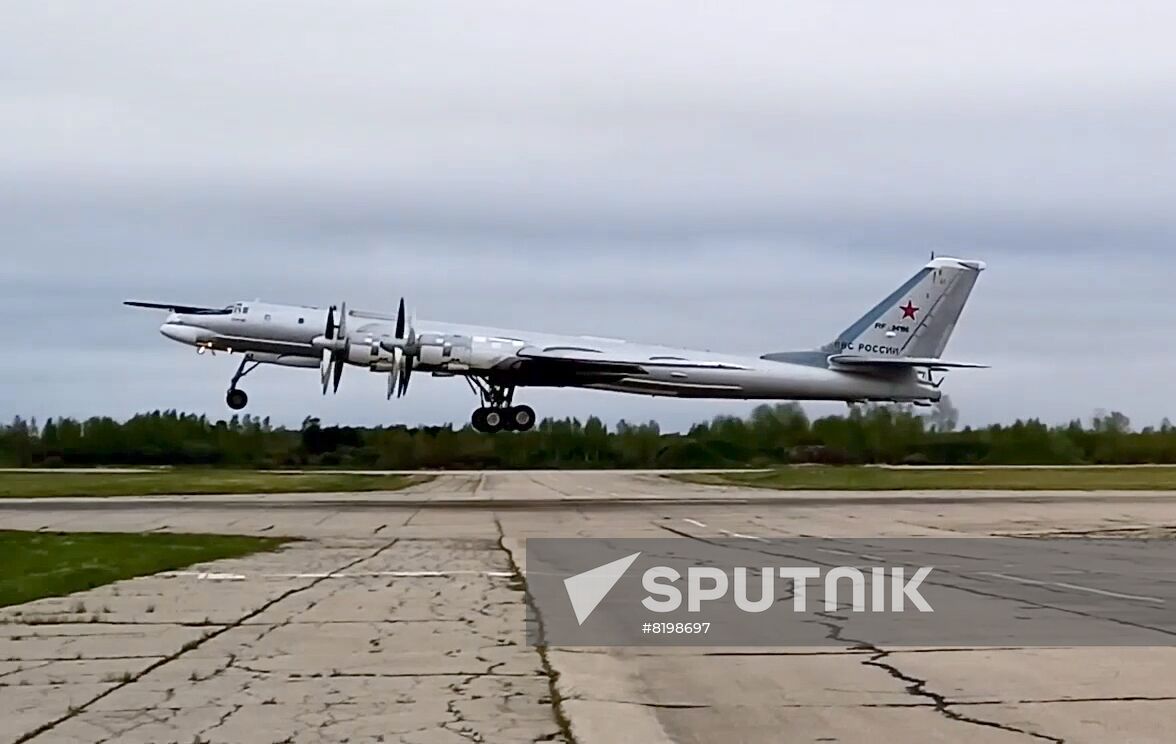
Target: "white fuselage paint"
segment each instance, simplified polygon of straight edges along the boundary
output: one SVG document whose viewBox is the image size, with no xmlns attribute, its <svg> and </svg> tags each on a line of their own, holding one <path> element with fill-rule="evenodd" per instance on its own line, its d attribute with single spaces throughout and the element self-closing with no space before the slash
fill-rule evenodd
<svg viewBox="0 0 1176 744">
<path fill-rule="evenodd" d="M 802 364 L 744 356 L 632 343 L 617 339 L 564 335 L 420 320 L 414 325 L 418 335 L 438 334 L 471 338 L 473 342 L 469 365 L 418 364 L 417 371 L 444 374 L 479 374 L 511 364 L 525 348 L 570 347 L 590 349 L 603 361 L 621 359 L 635 362 L 683 360 L 691 364 L 715 364 L 723 367 L 646 366 L 647 374 L 576 386 L 648 395 L 730 399 L 932 401 L 940 399 L 940 392 L 920 381 L 912 369 L 899 369 L 887 377 L 829 369 L 819 351 L 812 354 L 815 363 Z M 312 343 L 325 332 L 327 309 L 245 301 L 220 314 L 171 314 L 160 330 L 167 338 L 190 345 L 224 351 L 256 354 L 256 362 L 308 368 L 322 354 Z M 375 368 L 367 350 L 381 338 L 394 336 L 395 322 L 387 316 L 365 313 L 348 313 L 346 329 L 352 348 L 348 363 Z"/>
</svg>

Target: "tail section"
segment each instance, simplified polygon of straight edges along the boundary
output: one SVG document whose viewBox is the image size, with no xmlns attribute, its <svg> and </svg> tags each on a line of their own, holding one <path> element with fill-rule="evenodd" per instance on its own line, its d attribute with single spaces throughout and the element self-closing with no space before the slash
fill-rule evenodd
<svg viewBox="0 0 1176 744">
<path fill-rule="evenodd" d="M 982 261 L 947 258 L 934 258 L 914 276 L 843 332 L 821 350 L 829 353 L 890 358 L 938 359 L 942 355 L 980 273 L 986 268 Z"/>
</svg>

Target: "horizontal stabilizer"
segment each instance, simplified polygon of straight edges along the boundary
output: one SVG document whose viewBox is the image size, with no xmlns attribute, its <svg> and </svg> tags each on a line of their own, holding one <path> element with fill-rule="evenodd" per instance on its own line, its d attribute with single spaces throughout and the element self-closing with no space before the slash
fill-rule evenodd
<svg viewBox="0 0 1176 744">
<path fill-rule="evenodd" d="M 988 368 L 988 365 L 972 363 L 946 361 L 936 358 L 904 357 L 876 357 L 840 354 L 830 356 L 828 360 L 833 367 L 868 368 L 926 368 L 938 371 L 961 368 Z"/>
</svg>

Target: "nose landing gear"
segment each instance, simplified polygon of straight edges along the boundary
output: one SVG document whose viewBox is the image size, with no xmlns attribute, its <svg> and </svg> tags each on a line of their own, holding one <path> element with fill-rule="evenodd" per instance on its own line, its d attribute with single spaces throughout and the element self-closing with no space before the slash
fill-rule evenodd
<svg viewBox="0 0 1176 744">
<path fill-rule="evenodd" d="M 246 354 L 231 381 L 230 386 L 226 394 L 226 403 L 231 410 L 240 410 L 246 407 L 248 403 L 248 397 L 244 390 L 237 389 L 237 384 L 241 379 L 260 366 L 260 362 L 252 362 L 252 357 L 248 354 Z"/>
<path fill-rule="evenodd" d="M 229 407 L 234 410 L 240 410 L 246 407 L 248 403 L 248 396 L 243 390 L 233 388 L 229 390 L 226 395 L 226 402 Z"/>
</svg>

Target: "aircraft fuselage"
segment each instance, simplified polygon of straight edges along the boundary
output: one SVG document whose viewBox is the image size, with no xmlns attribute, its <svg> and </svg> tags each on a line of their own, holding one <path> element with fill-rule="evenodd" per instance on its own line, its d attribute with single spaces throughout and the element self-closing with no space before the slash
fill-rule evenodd
<svg viewBox="0 0 1176 744">
<path fill-rule="evenodd" d="M 244 301 L 223 309 L 144 302 L 127 302 L 135 306 L 173 310 L 160 330 L 166 337 L 208 351 L 230 351 L 246 357 L 231 382 L 225 399 L 234 410 L 246 406 L 247 397 L 236 384 L 260 364 L 320 369 L 323 392 L 337 388 L 347 365 L 388 375 L 388 397 L 404 395 L 414 371 L 441 376 L 462 376 L 480 396 L 483 404 L 473 415 L 473 425 L 481 431 L 525 430 L 534 425 L 534 410 L 512 402 L 517 387 L 578 387 L 645 395 L 699 398 L 913 402 L 926 405 L 942 398 L 932 372 L 977 365 L 942 361 L 943 351 L 984 264 L 978 261 L 933 257 L 918 272 L 821 349 L 748 356 L 630 342 L 621 339 L 527 331 L 434 321 L 417 321 L 406 313 L 403 299 L 395 315 L 331 309 Z"/>
<path fill-rule="evenodd" d="M 468 339 L 469 355 L 453 362 L 423 359 L 416 370 L 441 375 L 480 375 L 520 386 L 570 386 L 656 396 L 735 399 L 938 401 L 940 392 L 920 381 L 911 370 L 902 370 L 887 379 L 828 368 L 824 352 L 795 352 L 796 362 L 637 343 L 619 339 L 557 334 L 422 320 L 417 331 L 422 338 Z M 170 339 L 197 347 L 250 354 L 257 361 L 284 366 L 318 367 L 320 354 L 313 341 L 322 336 L 328 310 L 322 308 L 251 302 L 234 304 L 232 311 L 221 315 L 172 313 L 159 331 Z M 645 366 L 640 374 L 533 365 L 516 355 L 517 350 L 534 347 L 583 349 L 607 359 L 630 359 L 636 366 L 648 362 L 671 365 L 677 362 L 711 366 Z M 364 312 L 348 315 L 348 333 L 352 346 L 346 363 L 385 372 L 388 360 L 371 351 L 372 343 L 388 333 L 388 320 Z"/>
</svg>

